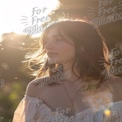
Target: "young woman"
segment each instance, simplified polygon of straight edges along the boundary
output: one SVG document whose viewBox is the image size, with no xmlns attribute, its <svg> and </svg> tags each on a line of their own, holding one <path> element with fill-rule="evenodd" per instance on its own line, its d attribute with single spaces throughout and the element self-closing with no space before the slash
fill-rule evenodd
<svg viewBox="0 0 122 122">
<path fill-rule="evenodd" d="M 36 60 L 35 64 L 38 64 L 39 68 L 36 79 L 35 79 L 28 84 L 24 97 L 21 101 L 14 113 L 13 122 L 118 122 L 122 121 L 122 99 L 121 90 L 120 90 L 122 86 L 121 79 L 112 75 L 108 75 L 111 68 L 109 56 L 109 52 L 104 39 L 97 28 L 89 22 L 85 20 L 63 20 L 61 21 L 54 22 L 47 26 L 42 35 L 40 41 L 40 49 L 31 56 L 30 63 Z M 104 60 L 101 64 L 101 56 Z"/>
</svg>

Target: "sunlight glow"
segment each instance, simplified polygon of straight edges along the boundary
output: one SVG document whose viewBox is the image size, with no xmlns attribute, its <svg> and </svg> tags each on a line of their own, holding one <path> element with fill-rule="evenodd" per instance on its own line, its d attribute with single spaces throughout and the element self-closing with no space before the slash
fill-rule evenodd
<svg viewBox="0 0 122 122">
<path fill-rule="evenodd" d="M 48 13 L 53 10 L 59 6 L 59 4 L 58 0 L 51 0 L 51 2 L 48 0 L 11 0 L 7 1 L 9 0 L 5 0 L 1 2 L 0 3 L 0 22 L 1 20 L 0 25 L 0 35 L 4 33 L 10 32 L 23 33 L 24 28 L 28 27 L 23 24 L 22 25 L 23 20 L 20 20 L 25 18 L 21 16 L 25 16 L 26 23 L 28 23 L 28 25 L 29 27 L 31 23 L 32 25 L 32 11 L 35 6 L 36 8 L 34 9 L 39 11 L 35 11 L 34 15 L 35 15 L 34 19 L 36 19 L 40 17 L 46 16 L 47 15 L 48 17 Z M 43 8 L 48 8 L 43 12 L 42 10 Z M 42 19 L 44 19 L 43 17 Z"/>
<path fill-rule="evenodd" d="M 104 113 L 106 116 L 110 116 L 111 115 L 111 111 L 108 109 L 107 108 L 104 112 Z"/>
</svg>

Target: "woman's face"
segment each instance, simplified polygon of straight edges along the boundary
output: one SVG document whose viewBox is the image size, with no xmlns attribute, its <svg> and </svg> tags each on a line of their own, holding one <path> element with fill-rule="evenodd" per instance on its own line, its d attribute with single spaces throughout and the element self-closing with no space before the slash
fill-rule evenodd
<svg viewBox="0 0 122 122">
<path fill-rule="evenodd" d="M 64 63 L 68 64 L 66 63 L 70 64 L 68 63 L 72 64 L 74 60 L 75 52 L 75 48 L 72 41 L 68 39 L 64 38 L 64 36 L 62 36 L 59 32 L 57 28 L 54 28 L 50 30 L 47 34 L 45 39 L 44 40 L 44 47 L 46 51 L 48 58 L 48 63 L 51 64 L 66 64 Z"/>
</svg>

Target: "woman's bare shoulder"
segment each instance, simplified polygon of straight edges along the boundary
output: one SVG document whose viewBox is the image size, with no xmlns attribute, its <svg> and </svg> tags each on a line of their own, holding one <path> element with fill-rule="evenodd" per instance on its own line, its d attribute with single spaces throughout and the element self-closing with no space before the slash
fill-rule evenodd
<svg viewBox="0 0 122 122">
<path fill-rule="evenodd" d="M 122 78 L 117 76 L 112 76 L 107 82 L 111 84 L 112 85 L 118 85 L 122 86 Z"/>
<path fill-rule="evenodd" d="M 112 84 L 116 85 L 114 84 L 118 84 L 122 85 L 122 78 L 117 76 L 113 76 L 111 77 L 104 82 L 102 83 L 107 85 L 108 84 L 114 85 Z"/>
<path fill-rule="evenodd" d="M 27 84 L 25 95 L 30 95 L 28 96 L 35 97 L 40 96 L 40 95 L 45 88 L 43 86 L 42 88 L 40 84 L 44 81 L 42 80 L 45 78 L 40 77 L 42 78 L 35 79 L 28 83 L 28 86 Z"/>
<path fill-rule="evenodd" d="M 108 81 L 107 79 L 107 85 L 108 83 L 110 87 L 111 86 L 113 90 L 114 100 L 117 101 L 122 101 L 122 78 L 117 76 L 115 76 L 111 77 Z"/>
</svg>

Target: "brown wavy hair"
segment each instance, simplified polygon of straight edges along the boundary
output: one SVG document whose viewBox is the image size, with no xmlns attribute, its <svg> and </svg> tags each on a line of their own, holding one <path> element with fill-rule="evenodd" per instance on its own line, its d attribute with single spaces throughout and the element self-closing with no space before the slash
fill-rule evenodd
<svg viewBox="0 0 122 122">
<path fill-rule="evenodd" d="M 75 63 L 77 67 L 77 69 L 80 75 L 79 78 L 81 78 L 87 81 L 94 80 L 99 80 L 99 84 L 100 84 L 104 81 L 105 77 L 105 76 L 101 74 L 102 71 L 106 69 L 107 71 L 110 67 L 109 56 L 109 51 L 106 45 L 104 37 L 101 34 L 98 28 L 88 20 L 71 20 L 65 19 L 67 20 L 62 20 L 53 22 L 48 25 L 43 32 L 40 38 L 39 45 L 40 45 L 39 49 L 32 54 L 30 56 L 28 61 L 29 63 L 29 67 L 31 67 L 31 64 L 37 65 L 38 66 L 38 70 L 36 70 L 36 78 L 44 77 L 46 76 L 50 77 L 57 73 L 58 72 L 57 69 L 60 64 L 53 64 L 49 65 L 48 63 L 48 59 L 46 57 L 46 51 L 45 51 L 43 42 L 47 34 L 51 29 L 56 27 L 61 35 L 64 35 L 72 41 L 74 42 L 75 50 L 75 60 L 72 67 L 72 71 L 73 71 L 75 75 L 74 68 Z M 100 63 L 100 58 L 101 56 L 104 60 L 104 62 L 102 66 Z M 56 72 L 52 72 L 51 68 L 52 69 L 55 69 Z M 62 71 L 63 73 L 63 69 L 62 67 Z M 51 84 L 55 84 L 55 81 L 54 83 Z"/>
</svg>

